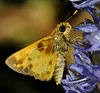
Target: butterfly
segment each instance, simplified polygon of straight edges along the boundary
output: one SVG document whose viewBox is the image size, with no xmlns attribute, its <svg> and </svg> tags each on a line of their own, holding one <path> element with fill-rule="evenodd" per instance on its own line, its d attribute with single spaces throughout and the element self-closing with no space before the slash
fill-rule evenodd
<svg viewBox="0 0 100 93">
<path fill-rule="evenodd" d="M 35 79 L 38 79 L 42 81 L 50 81 L 53 76 L 55 80 L 57 85 L 61 83 L 61 79 L 63 75 L 64 68 L 66 60 L 66 58 L 65 60 L 69 48 L 70 40 L 70 34 L 72 29 L 71 25 L 67 22 L 61 22 L 61 23 L 57 25 L 57 26 L 50 35 L 41 39 L 26 47 L 13 54 L 9 57 L 7 58 L 6 63 L 10 68 L 19 73 L 26 75 L 34 76 Z"/>
</svg>

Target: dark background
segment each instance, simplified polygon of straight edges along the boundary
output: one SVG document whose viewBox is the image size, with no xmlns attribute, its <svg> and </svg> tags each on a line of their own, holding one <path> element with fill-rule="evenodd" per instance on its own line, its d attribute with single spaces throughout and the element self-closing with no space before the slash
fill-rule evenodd
<svg viewBox="0 0 100 93">
<path fill-rule="evenodd" d="M 35 80 L 34 77 L 26 76 L 20 74 L 10 69 L 5 63 L 6 58 L 13 53 L 26 46 L 36 40 L 49 34 L 53 30 L 57 23 L 58 23 L 61 21 L 65 21 L 68 17 L 72 15 L 75 10 L 72 5 L 71 3 L 66 0 L 34 0 L 31 2 L 29 3 L 28 1 L 30 0 L 0 0 L 0 6 L 1 4 L 0 11 L 0 33 L 0 91 L 1 91 L 0 93 L 65 93 L 62 86 L 60 85 L 56 86 L 54 79 L 48 82 L 42 82 L 38 80 Z M 38 19 L 38 17 L 36 15 L 37 19 L 35 20 L 36 21 L 30 22 L 27 18 L 27 22 L 25 18 L 25 21 L 29 27 L 24 29 L 20 29 L 16 30 L 18 28 L 19 28 L 19 24 L 21 25 L 23 26 L 24 22 L 24 20 L 22 25 L 20 21 L 22 22 L 18 19 L 14 20 L 12 20 L 13 16 L 17 16 L 16 15 L 21 18 L 26 17 L 30 13 L 29 11 L 33 9 L 33 18 L 35 13 L 34 12 L 37 8 L 34 8 L 34 2 L 37 2 L 37 6 L 41 6 L 41 1 L 46 2 L 48 1 L 53 6 L 52 11 L 47 12 L 49 13 L 52 12 L 54 9 L 54 13 L 57 14 L 50 17 L 55 17 L 51 20 L 54 20 L 46 25 L 45 22 L 45 21 Z M 35 24 L 35 26 L 34 27 L 34 22 L 36 23 L 38 21 L 44 24 L 44 27 L 39 25 L 40 26 L 36 26 L 39 24 Z M 47 6 L 45 6 L 44 10 L 40 10 L 45 12 L 45 8 L 48 8 L 48 4 Z M 31 23 L 33 23 L 33 28 L 31 26 L 30 28 Z M 44 14 L 44 19 L 46 15 L 47 16 L 49 15 L 45 14 Z M 28 8 L 28 12 L 24 9 Z M 23 13 L 23 16 L 19 15 Z M 35 32 L 31 32 L 34 31 L 34 28 L 35 28 Z M 48 22 L 50 21 L 48 17 Z M 39 27 L 41 29 L 36 29 Z M 43 30 L 45 32 L 42 32 L 42 28 Z M 36 36 L 35 38 L 34 34 L 36 34 Z M 13 27 L 15 29 L 12 29 Z M 24 11 L 25 13 L 22 12 Z M 25 26 L 27 25 L 26 23 Z M 31 27 L 32 29 L 30 29 Z M 23 31 L 25 30 L 25 32 Z M 39 33 L 37 34 L 35 33 Z M 19 11 L 21 12 L 18 12 Z M 39 14 L 38 15 L 39 17 Z M 31 16 L 32 18 L 32 15 Z M 16 26 L 16 29 L 15 28 Z M 12 33 L 11 31 L 12 30 Z M 28 34 L 29 33 L 31 34 Z"/>
</svg>

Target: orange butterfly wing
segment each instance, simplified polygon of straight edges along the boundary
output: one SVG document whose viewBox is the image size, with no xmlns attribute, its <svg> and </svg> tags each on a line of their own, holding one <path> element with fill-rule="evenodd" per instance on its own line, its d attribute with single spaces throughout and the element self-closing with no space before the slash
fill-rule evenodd
<svg viewBox="0 0 100 93">
<path fill-rule="evenodd" d="M 50 80 L 53 75 L 53 73 L 55 69 L 55 65 L 57 58 L 57 53 L 55 52 L 53 46 L 54 48 L 54 42 L 52 38 L 52 36 L 46 36 L 48 37 L 44 37 L 44 38 L 39 40 L 23 49 L 22 49 L 19 51 L 15 53 L 9 57 L 8 58 L 6 61 L 6 64 L 15 71 L 16 71 L 25 75 L 27 75 L 34 76 L 36 80 L 37 79 L 40 79 L 42 81 L 46 80 L 46 81 Z"/>
</svg>

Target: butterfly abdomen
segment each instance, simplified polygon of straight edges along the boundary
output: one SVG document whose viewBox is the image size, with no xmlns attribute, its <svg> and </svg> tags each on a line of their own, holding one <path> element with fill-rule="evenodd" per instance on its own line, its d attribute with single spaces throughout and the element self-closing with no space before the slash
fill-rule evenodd
<svg viewBox="0 0 100 93">
<path fill-rule="evenodd" d="M 63 54 L 59 53 L 58 52 L 58 56 L 57 60 L 54 74 L 54 78 L 56 82 L 56 86 L 57 85 L 61 83 L 61 79 L 63 75 L 64 68 L 65 64 L 65 57 L 61 55 Z"/>
<path fill-rule="evenodd" d="M 54 78 L 56 82 L 57 85 L 61 83 L 61 79 L 63 75 L 65 63 L 66 59 L 65 58 L 69 48 L 69 42 L 64 35 L 60 34 L 61 35 L 56 36 L 55 41 L 55 47 L 57 54 L 57 59 L 54 73 Z"/>
</svg>

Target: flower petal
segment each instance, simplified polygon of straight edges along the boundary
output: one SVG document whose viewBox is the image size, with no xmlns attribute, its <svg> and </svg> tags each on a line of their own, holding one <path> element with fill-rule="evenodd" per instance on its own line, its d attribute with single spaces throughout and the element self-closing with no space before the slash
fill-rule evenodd
<svg viewBox="0 0 100 93">
<path fill-rule="evenodd" d="M 91 6 L 95 4 L 99 4 L 100 2 L 100 0 L 85 0 L 87 1 L 83 1 L 83 2 L 79 4 L 75 4 L 75 2 L 73 2 L 74 7 L 78 9 L 82 9 L 88 6 Z"/>
<path fill-rule="evenodd" d="M 84 24 L 80 26 L 79 26 L 74 29 L 76 31 L 80 31 L 81 30 L 86 33 L 95 32 L 99 30 L 100 30 L 100 24 Z"/>
<path fill-rule="evenodd" d="M 78 53 L 74 54 L 74 58 L 76 63 L 81 64 L 82 62 L 82 61 L 79 56 L 79 55 L 76 54 Z"/>
<path fill-rule="evenodd" d="M 70 69 L 78 72 L 79 73 L 84 76 L 88 76 L 90 73 L 88 69 L 84 66 L 79 64 L 70 64 L 69 67 Z"/>
<path fill-rule="evenodd" d="M 86 18 L 85 17 L 86 24 L 93 24 L 93 23 L 90 19 Z"/>
<path fill-rule="evenodd" d="M 97 10 L 95 9 L 97 8 L 93 8 L 89 6 L 84 9 L 89 13 L 90 13 L 93 18 L 95 23 L 99 23 L 100 21 L 100 16 L 95 15 L 94 13 L 95 11 L 98 15 L 99 11 Z"/>
</svg>

